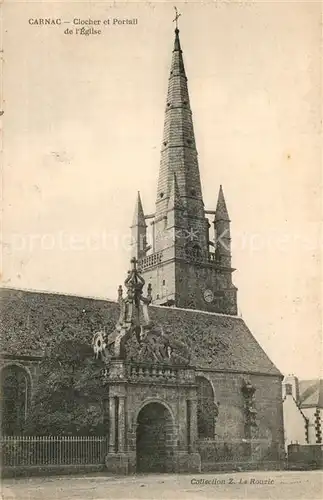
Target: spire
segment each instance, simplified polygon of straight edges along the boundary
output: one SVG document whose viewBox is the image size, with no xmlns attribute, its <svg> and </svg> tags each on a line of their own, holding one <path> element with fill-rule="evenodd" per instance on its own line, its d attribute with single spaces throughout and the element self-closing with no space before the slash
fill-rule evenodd
<svg viewBox="0 0 323 500">
<path fill-rule="evenodd" d="M 231 251 L 230 223 L 222 189 L 220 189 L 217 211 L 205 211 L 203 202 L 197 150 L 195 140 L 192 115 L 178 23 L 179 14 L 176 9 L 176 21 L 165 111 L 164 126 L 155 214 L 144 217 L 138 200 L 135 221 L 137 225 L 132 228 L 133 242 L 132 254 L 138 260 L 142 275 L 154 284 L 153 300 L 156 304 L 188 308 L 193 308 L 227 314 L 237 314 L 236 289 L 232 282 Z M 146 245 L 146 229 L 143 218 L 152 219 L 149 234 L 152 245 Z M 210 241 L 210 224 L 206 214 L 215 213 L 213 241 Z M 214 251 L 210 251 L 210 244 L 214 247 Z"/>
<path fill-rule="evenodd" d="M 188 214 L 204 217 L 201 185 L 194 131 L 186 76 L 178 28 L 175 28 L 175 38 L 170 71 L 164 123 L 164 128 L 156 204 L 156 216 L 162 216 L 166 213 L 172 185 L 174 172 L 175 172 L 180 196 L 183 204 L 187 210 Z M 179 17 L 178 12 L 174 21 Z"/>
<path fill-rule="evenodd" d="M 170 210 L 176 208 L 183 208 L 181 201 L 178 184 L 177 181 L 175 172 L 174 171 L 170 190 L 170 194 L 168 204 L 168 209 Z"/>
<path fill-rule="evenodd" d="M 132 225 L 131 227 L 139 226 L 144 227 L 146 227 L 145 218 L 142 204 L 140 194 L 140 192 L 138 191 L 136 203 L 135 208 Z"/>
<path fill-rule="evenodd" d="M 228 221 L 230 222 L 228 211 L 227 209 L 223 191 L 222 186 L 221 184 L 220 186 L 215 216 L 215 220 L 220 221 L 220 220 L 224 221 Z"/>
</svg>

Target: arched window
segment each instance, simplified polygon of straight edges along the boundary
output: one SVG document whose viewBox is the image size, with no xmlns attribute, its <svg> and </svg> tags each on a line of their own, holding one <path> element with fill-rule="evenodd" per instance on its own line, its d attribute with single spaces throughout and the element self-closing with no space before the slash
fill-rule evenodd
<svg viewBox="0 0 323 500">
<path fill-rule="evenodd" d="M 205 438 L 209 438 L 213 439 L 215 430 L 215 420 L 217 416 L 218 412 L 217 406 L 214 402 L 214 394 L 213 389 L 210 382 L 206 378 L 202 377 L 197 377 L 196 381 L 198 386 L 197 391 L 197 400 L 198 398 L 197 411 L 198 437 L 201 439 Z"/>
<path fill-rule="evenodd" d="M 16 365 L 10 365 L 3 368 L 1 372 L 1 398 L 2 402 L 1 407 L 1 426 L 2 434 L 7 435 L 18 435 L 23 432 L 27 413 L 30 388 L 30 382 L 29 375 L 24 368 Z"/>
</svg>

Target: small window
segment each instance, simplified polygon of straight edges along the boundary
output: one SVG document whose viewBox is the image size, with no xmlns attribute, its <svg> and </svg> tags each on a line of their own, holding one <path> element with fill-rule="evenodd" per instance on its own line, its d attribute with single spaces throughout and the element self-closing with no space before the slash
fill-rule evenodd
<svg viewBox="0 0 323 500">
<path fill-rule="evenodd" d="M 160 198 L 163 198 L 164 197 L 164 193 L 162 191 L 160 194 Z"/>
<path fill-rule="evenodd" d="M 163 279 L 162 284 L 165 285 L 165 280 L 164 281 Z"/>
<path fill-rule="evenodd" d="M 292 385 L 290 384 L 285 384 L 286 395 L 292 395 Z"/>
</svg>

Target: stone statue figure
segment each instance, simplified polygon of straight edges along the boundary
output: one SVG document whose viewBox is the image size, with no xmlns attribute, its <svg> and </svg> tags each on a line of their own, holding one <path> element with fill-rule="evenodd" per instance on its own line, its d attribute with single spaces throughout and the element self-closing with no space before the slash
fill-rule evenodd
<svg viewBox="0 0 323 500">
<path fill-rule="evenodd" d="M 139 344 L 138 361 L 143 361 L 164 362 L 174 364 L 182 364 L 186 365 L 189 364 L 190 359 L 188 347 L 182 342 L 176 339 L 171 332 L 165 331 L 163 327 L 155 327 L 153 324 L 152 327 L 147 329 L 143 329 Z"/>
</svg>

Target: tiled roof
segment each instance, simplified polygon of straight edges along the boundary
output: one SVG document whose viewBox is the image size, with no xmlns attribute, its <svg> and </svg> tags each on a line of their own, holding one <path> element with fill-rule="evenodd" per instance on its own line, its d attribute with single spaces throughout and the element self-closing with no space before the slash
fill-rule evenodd
<svg viewBox="0 0 323 500">
<path fill-rule="evenodd" d="M 300 404 L 301 408 L 310 407 L 316 407 L 323 408 L 323 380 L 317 379 L 315 380 L 300 380 L 299 382 Z"/>
<path fill-rule="evenodd" d="M 94 333 L 100 330 L 112 333 L 119 314 L 119 307 L 117 303 L 105 300 L 57 294 L 8 289 L 1 289 L 1 320 L 0 327 L 2 351 L 8 354 L 31 354 L 42 353 L 55 341 L 68 337 L 83 342 L 90 343 Z M 189 346 L 191 353 L 191 364 L 200 368 L 227 371 L 258 373 L 282 376 L 273 364 L 253 336 L 242 318 L 198 311 L 164 307 L 150 306 L 150 316 L 154 322 L 170 329 Z"/>
</svg>

